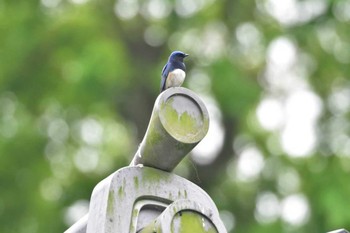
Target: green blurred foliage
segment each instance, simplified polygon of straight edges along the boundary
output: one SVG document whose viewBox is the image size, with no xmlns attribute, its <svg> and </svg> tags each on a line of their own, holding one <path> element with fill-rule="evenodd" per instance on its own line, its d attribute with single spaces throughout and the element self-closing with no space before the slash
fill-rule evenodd
<svg viewBox="0 0 350 233">
<path fill-rule="evenodd" d="M 218 148 L 207 163 L 202 163 L 200 155 L 194 156 L 193 161 L 185 160 L 176 171 L 204 188 L 215 201 L 230 232 L 325 232 L 338 228 L 350 228 L 350 214 L 349 207 L 350 187 L 348 179 L 350 168 L 350 86 L 349 81 L 350 65 L 350 1 L 290 0 L 283 5 L 276 0 L 217 1 L 213 0 L 146 0 L 117 0 L 113 1 L 75 0 L 0 1 L 0 232 L 63 232 L 85 212 L 92 189 L 100 180 L 119 168 L 129 164 L 146 129 L 154 101 L 158 95 L 161 69 L 171 50 L 183 50 L 191 55 L 187 61 L 188 75 L 184 85 L 194 90 L 214 104 L 219 114 L 210 113 L 214 121 L 220 125 L 218 133 L 225 136 L 221 142 L 209 146 Z M 307 120 L 315 141 L 301 151 L 297 142 L 310 139 L 301 130 L 298 137 L 285 138 L 288 121 L 294 114 L 299 114 L 299 121 Z M 278 112 L 261 111 L 265 99 L 271 99 L 283 113 L 281 118 L 275 118 Z M 301 99 L 289 109 L 293 94 L 304 91 Z"/>
</svg>

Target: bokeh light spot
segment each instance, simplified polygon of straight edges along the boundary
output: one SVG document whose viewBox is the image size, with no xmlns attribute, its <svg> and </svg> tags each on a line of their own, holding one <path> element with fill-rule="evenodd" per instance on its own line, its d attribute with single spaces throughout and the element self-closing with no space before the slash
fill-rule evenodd
<svg viewBox="0 0 350 233">
<path fill-rule="evenodd" d="M 245 148 L 238 156 L 236 175 L 238 180 L 245 182 L 253 181 L 257 179 L 264 167 L 265 162 L 262 153 L 256 148 L 252 146 Z"/>
<path fill-rule="evenodd" d="M 118 17 L 123 20 L 129 20 L 135 17 L 137 14 L 139 10 L 139 5 L 137 0 L 117 0 L 116 3 L 114 7 L 114 11 L 117 17 Z"/>
<path fill-rule="evenodd" d="M 304 224 L 308 221 L 310 213 L 309 205 L 307 200 L 305 196 L 301 194 L 293 194 L 283 199 L 281 205 L 282 205 L 281 214 L 282 219 L 288 224 L 292 226 L 298 227 Z"/>
<path fill-rule="evenodd" d="M 154 26 L 150 26 L 147 28 L 146 29 L 144 33 L 144 38 L 145 42 L 151 46 L 156 47 L 160 46 L 165 43 L 167 32 L 164 27 L 158 26 L 152 25 Z"/>
<path fill-rule="evenodd" d="M 96 119 L 92 118 L 86 118 L 88 119 L 84 119 L 81 123 L 80 135 L 84 142 L 90 145 L 98 145 L 102 143 L 104 130 L 102 126 Z"/>
<path fill-rule="evenodd" d="M 256 218 L 258 222 L 265 224 L 273 222 L 277 220 L 279 216 L 280 212 L 280 205 L 279 201 L 277 197 L 274 193 L 268 192 L 264 192 L 259 194 L 256 201 L 255 218 Z"/>
<path fill-rule="evenodd" d="M 264 98 L 260 103 L 258 107 L 256 112 L 258 119 L 260 123 L 265 129 L 270 130 L 276 130 L 280 128 L 283 125 L 284 121 L 284 116 L 283 107 L 281 103 L 276 99 L 272 98 Z"/>
<path fill-rule="evenodd" d="M 82 172 L 90 172 L 96 169 L 97 165 L 98 165 L 99 159 L 98 153 L 95 149 L 87 147 L 83 147 L 75 154 L 74 159 L 74 163 L 77 168 Z"/>
</svg>

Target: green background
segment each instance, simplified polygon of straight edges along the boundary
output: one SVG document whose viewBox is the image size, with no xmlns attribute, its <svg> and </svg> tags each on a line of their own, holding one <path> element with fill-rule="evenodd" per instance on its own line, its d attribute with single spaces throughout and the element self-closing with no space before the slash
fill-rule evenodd
<svg viewBox="0 0 350 233">
<path fill-rule="evenodd" d="M 160 73 L 171 51 L 179 49 L 191 55 L 186 59 L 187 77 L 184 85 L 201 95 L 208 107 L 211 118 L 210 138 L 174 171 L 196 183 L 209 193 L 216 203 L 229 232 L 321 232 L 325 232 L 339 228 L 350 228 L 350 180 L 350 128 L 349 124 L 350 98 L 349 74 L 350 70 L 350 0 L 290 0 L 286 1 L 268 0 L 164 0 L 118 0 L 114 1 L 92 0 L 0 0 L 0 232 L 62 232 L 87 211 L 89 197 L 94 186 L 102 179 L 117 169 L 129 164 L 145 132 L 155 99 L 159 93 Z"/>
</svg>

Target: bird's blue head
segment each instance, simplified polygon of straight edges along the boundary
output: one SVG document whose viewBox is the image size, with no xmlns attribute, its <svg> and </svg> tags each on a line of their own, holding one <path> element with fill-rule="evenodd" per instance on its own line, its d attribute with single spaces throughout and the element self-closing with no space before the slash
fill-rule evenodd
<svg viewBox="0 0 350 233">
<path fill-rule="evenodd" d="M 189 56 L 189 55 L 180 51 L 174 51 L 174 53 L 173 51 L 169 57 L 169 61 L 178 61 L 183 62 L 183 59 L 188 56 Z"/>
</svg>

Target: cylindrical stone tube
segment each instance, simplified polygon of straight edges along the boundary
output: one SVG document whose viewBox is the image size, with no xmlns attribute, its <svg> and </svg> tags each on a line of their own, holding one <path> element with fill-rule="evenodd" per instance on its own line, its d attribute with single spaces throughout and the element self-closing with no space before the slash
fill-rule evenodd
<svg viewBox="0 0 350 233">
<path fill-rule="evenodd" d="M 152 167 L 166 171 L 172 171 L 178 164 L 204 137 L 208 131 L 209 123 L 209 117 L 208 112 L 203 102 L 194 92 L 182 87 L 174 87 L 166 90 L 159 95 L 155 103 L 150 121 L 145 135 L 130 165 L 131 166 L 141 165 Z"/>
</svg>

